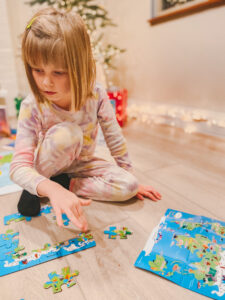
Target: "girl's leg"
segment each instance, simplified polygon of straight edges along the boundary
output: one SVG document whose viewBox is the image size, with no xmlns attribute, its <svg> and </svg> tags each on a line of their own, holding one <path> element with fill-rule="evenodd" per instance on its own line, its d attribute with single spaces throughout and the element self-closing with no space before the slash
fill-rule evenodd
<svg viewBox="0 0 225 300">
<path fill-rule="evenodd" d="M 74 192 L 78 196 L 89 198 L 94 200 L 111 201 L 123 201 L 127 200 L 131 198 L 137 194 L 138 187 L 138 183 L 136 178 L 132 174 L 121 168 L 109 162 L 99 159 L 95 158 L 88 162 L 84 162 L 80 163 L 74 171 L 75 176 L 80 176 L 71 179 L 70 190 Z"/>
<path fill-rule="evenodd" d="M 83 135 L 81 129 L 75 124 L 71 123 L 63 122 L 52 127 L 48 130 L 39 148 L 37 153 L 35 162 L 35 166 L 39 173 L 62 185 L 65 188 L 69 189 L 70 180 L 67 174 L 61 174 L 79 155 L 82 146 L 83 140 Z M 28 191 L 24 190 L 21 195 L 20 199 L 18 203 L 18 211 L 22 214 L 26 216 L 35 216 L 39 214 L 40 210 L 40 199 L 38 196 L 30 194 Z"/>
<path fill-rule="evenodd" d="M 82 131 L 80 127 L 74 123 L 68 122 L 62 122 L 50 128 L 45 135 L 44 139 L 39 147 L 36 157 L 35 163 L 35 167 L 39 173 L 49 178 L 54 175 L 59 174 L 63 172 L 71 165 L 73 161 L 77 159 L 80 153 L 82 147 L 83 141 L 83 135 Z"/>
</svg>

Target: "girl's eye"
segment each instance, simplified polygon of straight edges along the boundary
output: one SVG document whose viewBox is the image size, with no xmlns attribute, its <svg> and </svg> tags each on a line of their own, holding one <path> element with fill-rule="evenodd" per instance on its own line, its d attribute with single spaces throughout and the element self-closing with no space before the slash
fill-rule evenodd
<svg viewBox="0 0 225 300">
<path fill-rule="evenodd" d="M 54 74 L 56 75 L 60 75 L 58 76 L 63 75 L 66 73 L 62 71 L 55 71 Z"/>
<path fill-rule="evenodd" d="M 43 73 L 43 70 L 39 69 L 32 69 L 37 73 Z"/>
</svg>

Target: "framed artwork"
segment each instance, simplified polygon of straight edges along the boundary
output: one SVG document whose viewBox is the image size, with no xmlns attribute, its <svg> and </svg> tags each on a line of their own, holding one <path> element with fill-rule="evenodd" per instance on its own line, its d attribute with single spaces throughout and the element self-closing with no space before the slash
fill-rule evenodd
<svg viewBox="0 0 225 300">
<path fill-rule="evenodd" d="M 163 22 L 182 17 L 191 14 L 199 12 L 204 10 L 222 5 L 225 5 L 225 0 L 151 0 L 151 18 L 149 21 L 150 24 L 153 25 Z"/>
</svg>

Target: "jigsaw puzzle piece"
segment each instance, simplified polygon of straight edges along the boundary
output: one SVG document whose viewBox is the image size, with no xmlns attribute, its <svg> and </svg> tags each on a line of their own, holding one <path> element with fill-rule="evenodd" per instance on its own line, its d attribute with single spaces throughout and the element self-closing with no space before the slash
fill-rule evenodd
<svg viewBox="0 0 225 300">
<path fill-rule="evenodd" d="M 117 233 L 114 231 L 116 231 L 116 227 L 115 226 L 111 226 L 110 228 L 109 226 L 109 230 L 105 230 L 104 233 L 104 234 L 108 234 L 108 238 L 111 239 L 116 239 Z"/>
<path fill-rule="evenodd" d="M 133 232 L 129 231 L 127 227 L 123 227 L 122 229 L 118 230 L 117 230 L 115 226 L 111 226 L 110 228 L 109 226 L 109 230 L 106 230 L 105 229 L 104 234 L 108 234 L 109 235 L 108 238 L 111 239 L 116 239 L 117 236 L 121 237 L 119 238 L 122 239 L 127 239 L 127 235 L 131 235 L 132 233 Z"/>
<path fill-rule="evenodd" d="M 66 283 L 67 287 L 71 287 L 76 284 L 75 278 L 73 278 L 79 274 L 79 273 L 76 269 L 74 272 L 70 273 L 70 268 L 68 267 L 64 267 L 61 274 L 57 274 L 56 271 L 54 271 L 48 274 L 50 281 L 48 281 L 44 284 L 44 288 L 48 289 L 46 288 L 52 287 L 53 291 L 53 293 L 57 293 L 62 291 L 62 285 Z"/>
<path fill-rule="evenodd" d="M 68 226 L 70 222 L 70 220 L 64 212 L 62 215 L 62 217 L 64 226 Z"/>
<path fill-rule="evenodd" d="M 53 208 L 51 207 L 53 206 L 48 205 L 44 205 L 46 206 L 41 207 L 40 213 L 37 215 L 40 216 L 43 214 L 50 214 Z"/>
<path fill-rule="evenodd" d="M 85 241 L 85 240 L 89 240 L 93 239 L 93 235 L 89 233 L 79 233 L 79 237 L 76 239 L 80 242 Z"/>
<path fill-rule="evenodd" d="M 19 213 L 14 213 L 16 214 L 12 214 L 10 215 L 4 216 L 4 225 L 10 225 L 12 221 L 18 222 L 26 219 L 26 221 L 31 221 L 31 217 L 27 217 L 22 215 Z"/>
<path fill-rule="evenodd" d="M 19 232 L 14 233 L 12 230 L 7 230 L 5 234 L 0 234 L 0 254 L 7 253 L 5 252 L 14 253 L 14 248 L 15 250 L 18 246 L 19 241 L 18 239 L 14 239 L 14 237 L 19 235 Z"/>
<path fill-rule="evenodd" d="M 68 226 L 70 224 L 70 220 L 64 212 L 62 215 L 63 224 L 64 226 Z M 56 216 L 54 214 L 53 219 L 54 220 L 56 220 Z"/>
<path fill-rule="evenodd" d="M 23 216 L 22 214 L 18 213 L 13 213 L 15 214 L 8 215 L 4 217 L 4 225 L 8 225 L 12 223 L 13 221 L 17 222 L 25 220 L 29 222 L 30 220 L 31 222 L 32 217 Z M 50 214 L 52 210 L 52 206 L 48 205 L 46 205 L 42 207 L 38 216 L 41 216 L 43 214 Z"/>
</svg>

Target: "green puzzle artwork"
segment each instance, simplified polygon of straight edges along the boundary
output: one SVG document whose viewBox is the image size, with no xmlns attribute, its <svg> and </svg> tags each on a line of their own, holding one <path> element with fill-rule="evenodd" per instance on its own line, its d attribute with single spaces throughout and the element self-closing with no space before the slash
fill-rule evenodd
<svg viewBox="0 0 225 300">
<path fill-rule="evenodd" d="M 54 271 L 48 274 L 50 281 L 48 281 L 44 284 L 44 288 L 48 289 L 48 288 L 52 287 L 53 291 L 53 293 L 57 293 L 62 291 L 62 285 L 66 284 L 68 286 L 66 287 L 71 287 L 75 285 L 76 284 L 75 277 L 79 275 L 79 271 L 75 270 L 74 272 L 70 273 L 70 267 L 63 267 L 62 270 L 61 274 L 58 274 Z"/>
<path fill-rule="evenodd" d="M 81 233 L 70 240 L 59 242 L 55 244 L 45 243 L 43 247 L 38 249 L 32 250 L 29 254 L 23 251 L 25 247 L 19 245 L 19 232 L 14 232 L 9 229 L 4 234 L 0 234 L 0 276 L 2 276 L 34 266 L 51 260 L 90 248 L 96 246 L 93 236 L 89 233 Z"/>
</svg>

